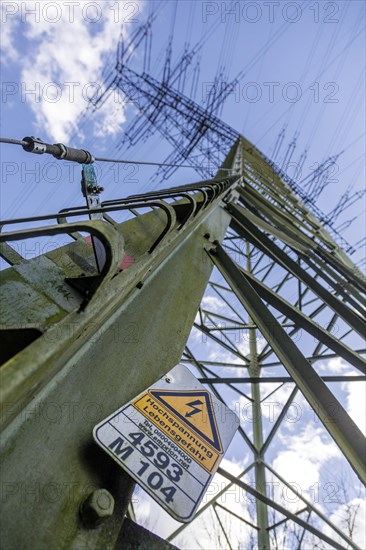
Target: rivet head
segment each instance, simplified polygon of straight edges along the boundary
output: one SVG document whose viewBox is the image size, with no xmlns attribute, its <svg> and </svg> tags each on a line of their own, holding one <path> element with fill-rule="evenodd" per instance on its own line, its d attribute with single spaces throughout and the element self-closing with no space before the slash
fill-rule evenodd
<svg viewBox="0 0 366 550">
<path fill-rule="evenodd" d="M 92 492 L 81 505 L 80 510 L 81 517 L 84 525 L 90 528 L 94 528 L 113 515 L 115 503 L 113 496 L 105 489 L 99 489 Z"/>
</svg>

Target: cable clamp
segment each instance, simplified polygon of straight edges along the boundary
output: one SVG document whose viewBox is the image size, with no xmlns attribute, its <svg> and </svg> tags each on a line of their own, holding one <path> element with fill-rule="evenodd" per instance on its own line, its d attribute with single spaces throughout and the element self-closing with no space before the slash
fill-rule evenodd
<svg viewBox="0 0 366 550">
<path fill-rule="evenodd" d="M 26 137 L 22 140 L 28 143 L 26 144 L 28 145 L 22 145 L 23 149 L 28 152 L 31 152 L 37 154 L 43 154 L 47 151 L 47 146 L 45 142 L 39 138 L 37 138 L 33 136 L 30 137 Z"/>
</svg>

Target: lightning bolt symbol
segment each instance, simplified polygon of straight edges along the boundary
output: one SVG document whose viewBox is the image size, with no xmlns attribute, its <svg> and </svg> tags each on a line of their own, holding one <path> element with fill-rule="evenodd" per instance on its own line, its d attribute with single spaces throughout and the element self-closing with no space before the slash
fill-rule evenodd
<svg viewBox="0 0 366 550">
<path fill-rule="evenodd" d="M 192 409 L 192 410 L 186 413 L 185 416 L 186 417 L 190 417 L 197 413 L 202 411 L 202 409 L 198 408 L 197 409 L 197 405 L 203 405 L 203 402 L 199 400 L 197 400 L 186 404 L 187 407 L 191 407 Z"/>
</svg>

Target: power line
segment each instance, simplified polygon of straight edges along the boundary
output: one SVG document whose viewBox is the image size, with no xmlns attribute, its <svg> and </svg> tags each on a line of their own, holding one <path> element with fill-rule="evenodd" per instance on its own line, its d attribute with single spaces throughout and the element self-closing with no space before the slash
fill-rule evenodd
<svg viewBox="0 0 366 550">
<path fill-rule="evenodd" d="M 75 158 L 67 158 L 67 152 L 65 156 L 55 156 L 58 154 L 51 150 L 47 150 L 47 148 L 65 147 L 65 148 L 71 150 L 67 147 L 61 144 L 56 144 L 52 145 L 44 143 L 42 141 L 35 138 L 25 138 L 25 140 L 18 140 L 10 138 L 0 138 L 1 143 L 13 144 L 22 146 L 27 152 L 35 152 L 39 154 L 47 153 L 52 154 L 55 158 L 77 162 L 81 162 Z M 152 165 L 153 166 L 163 166 L 181 168 L 192 168 L 192 165 L 180 164 L 174 164 L 143 161 L 137 161 L 121 159 L 112 159 L 100 157 L 95 157 L 88 153 L 92 159 L 90 163 L 95 161 L 99 162 L 103 162 L 127 164 Z M 36 143 L 38 142 L 45 146 L 44 150 L 38 151 L 28 149 L 32 140 Z M 73 151 L 81 152 L 85 150 L 71 149 Z"/>
<path fill-rule="evenodd" d="M 97 157 L 95 157 L 95 161 L 100 162 L 118 163 L 127 164 L 151 165 L 156 166 L 165 166 L 169 167 L 186 168 L 192 168 L 192 165 L 178 164 L 161 163 L 157 162 L 137 161 L 130 160 L 112 159 Z"/>
<path fill-rule="evenodd" d="M 26 142 L 22 140 L 18 140 L 10 138 L 1 138 L 0 136 L 0 142 L 3 143 L 20 145 L 23 147 L 27 145 L 27 142 Z"/>
</svg>

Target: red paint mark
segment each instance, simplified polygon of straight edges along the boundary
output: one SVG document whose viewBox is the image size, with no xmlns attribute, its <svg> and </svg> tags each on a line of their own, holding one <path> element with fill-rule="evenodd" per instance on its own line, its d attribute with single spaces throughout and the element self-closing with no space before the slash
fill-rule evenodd
<svg viewBox="0 0 366 550">
<path fill-rule="evenodd" d="M 121 269 L 125 269 L 134 263 L 134 258 L 132 257 L 127 254 L 126 253 L 124 257 L 122 260 L 119 264 L 119 268 Z"/>
</svg>

